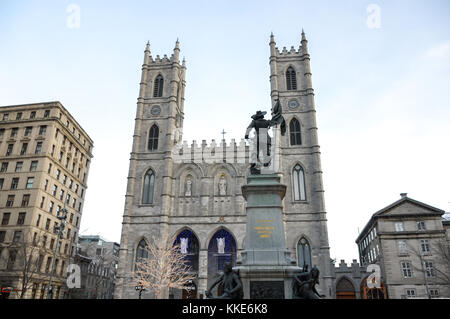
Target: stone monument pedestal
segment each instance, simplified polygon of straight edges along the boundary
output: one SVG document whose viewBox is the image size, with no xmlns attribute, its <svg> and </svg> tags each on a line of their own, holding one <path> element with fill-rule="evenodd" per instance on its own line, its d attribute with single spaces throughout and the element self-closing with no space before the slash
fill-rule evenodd
<svg viewBox="0 0 450 319">
<path fill-rule="evenodd" d="M 246 210 L 247 216 L 245 250 L 241 255 L 242 259 L 234 269 L 239 271 L 244 291 L 244 299 L 292 299 L 292 284 L 293 276 L 301 271 L 300 267 L 294 266 L 295 262 L 290 260 L 286 244 L 285 233 L 282 215 L 283 211 L 282 200 L 285 196 L 286 186 L 280 183 L 281 178 L 279 174 L 265 174 L 261 175 L 251 175 L 247 177 L 247 184 L 242 186 L 242 193 L 247 202 Z"/>
</svg>

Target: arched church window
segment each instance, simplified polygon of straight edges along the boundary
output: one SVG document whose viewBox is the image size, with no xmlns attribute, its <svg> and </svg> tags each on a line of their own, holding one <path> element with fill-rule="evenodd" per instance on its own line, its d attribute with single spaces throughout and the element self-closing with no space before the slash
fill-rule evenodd
<svg viewBox="0 0 450 319">
<path fill-rule="evenodd" d="M 289 67 L 286 72 L 286 80 L 287 90 L 297 90 L 297 86 L 295 70 L 291 67 Z"/>
<path fill-rule="evenodd" d="M 151 151 L 157 150 L 158 148 L 159 129 L 157 125 L 155 123 L 151 128 L 149 132 L 148 146 L 148 150 Z"/>
<path fill-rule="evenodd" d="M 289 125 L 290 137 L 290 144 L 293 145 L 301 145 L 302 143 L 301 138 L 301 134 L 300 123 L 296 118 L 292 118 Z"/>
<path fill-rule="evenodd" d="M 162 75 L 158 75 L 155 80 L 154 87 L 153 97 L 162 97 L 163 87 L 164 80 L 163 79 Z"/>
<path fill-rule="evenodd" d="M 311 257 L 311 252 L 309 243 L 303 236 L 299 241 L 297 245 L 298 265 L 301 269 L 302 268 L 306 265 L 308 266 L 308 270 L 312 270 Z"/>
<path fill-rule="evenodd" d="M 297 201 L 305 201 L 306 199 L 305 183 L 304 172 L 303 168 L 298 164 L 294 167 L 293 174 L 293 180 L 294 200 Z"/>
<path fill-rule="evenodd" d="M 155 179 L 154 173 L 151 169 L 149 170 L 148 170 L 144 177 L 143 197 L 142 202 L 144 204 L 152 204 L 153 202 L 154 185 Z"/>
<path fill-rule="evenodd" d="M 143 238 L 139 243 L 136 250 L 136 259 L 135 257 L 136 262 L 140 262 L 143 258 L 144 259 L 148 258 L 148 255 L 147 244 Z"/>
<path fill-rule="evenodd" d="M 229 261 L 233 267 L 236 262 L 236 253 L 237 249 L 235 240 L 231 233 L 224 229 L 219 229 L 213 236 L 210 240 L 208 246 L 208 277 L 212 278 L 224 269 L 224 264 Z"/>
<path fill-rule="evenodd" d="M 199 243 L 198 239 L 194 233 L 190 229 L 185 229 L 179 233 L 174 242 L 173 245 L 179 245 L 182 256 L 183 254 L 186 261 L 186 265 L 189 266 L 191 271 L 198 272 L 199 260 Z"/>
</svg>

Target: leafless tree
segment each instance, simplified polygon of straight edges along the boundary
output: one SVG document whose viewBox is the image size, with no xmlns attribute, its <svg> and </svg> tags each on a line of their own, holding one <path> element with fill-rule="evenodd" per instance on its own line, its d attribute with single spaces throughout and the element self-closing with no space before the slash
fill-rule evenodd
<svg viewBox="0 0 450 319">
<path fill-rule="evenodd" d="M 1 255 L 0 272 L 6 273 L 10 276 L 15 276 L 20 277 L 20 285 L 17 290 L 12 291 L 18 298 L 23 299 L 28 291 L 33 285 L 33 280 L 40 271 L 41 264 L 42 260 L 39 260 L 39 256 L 45 254 L 45 249 L 42 244 L 41 238 L 41 234 L 36 234 L 35 238 L 29 230 L 21 234 L 20 238 L 13 238 L 10 242 L 2 243 L 0 253 Z M 3 252 L 6 248 L 6 253 Z"/>
<path fill-rule="evenodd" d="M 423 274 L 425 283 L 427 287 L 427 293 L 430 298 L 428 287 L 428 284 L 435 284 L 446 285 L 450 288 L 450 255 L 449 246 L 445 238 L 430 241 L 427 243 L 428 247 L 425 251 L 420 247 L 414 247 L 410 245 L 407 245 L 409 253 L 419 259 L 420 264 L 412 263 L 413 270 L 419 273 Z M 427 270 L 426 266 L 426 262 L 432 262 L 433 268 Z M 428 258 L 432 256 L 432 259 Z"/>
<path fill-rule="evenodd" d="M 190 271 L 185 255 L 181 253 L 179 245 L 171 245 L 169 241 L 165 240 L 157 240 L 153 239 L 148 245 L 146 249 L 148 258 L 142 258 L 136 262 L 136 266 L 134 274 L 133 286 L 138 286 L 153 291 L 156 299 L 163 299 L 170 288 L 177 289 L 183 289 L 188 281 L 195 279 L 195 277 Z"/>
</svg>

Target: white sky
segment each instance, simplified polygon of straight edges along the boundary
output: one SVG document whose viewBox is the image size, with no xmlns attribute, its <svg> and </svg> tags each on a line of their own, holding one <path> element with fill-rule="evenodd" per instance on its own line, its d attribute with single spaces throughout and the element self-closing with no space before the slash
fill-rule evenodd
<svg viewBox="0 0 450 319">
<path fill-rule="evenodd" d="M 172 1 L 170 7 L 161 1 L 94 1 L 1 1 L 0 9 L 0 105 L 6 105 L 60 100 L 94 140 L 94 151 L 80 232 L 84 234 L 97 234 L 119 242 L 141 66 L 146 42 L 150 40 L 152 55 L 171 55 L 177 36 L 187 65 L 184 139 L 219 139 L 221 130 L 225 128 L 227 140 L 241 138 L 255 109 L 270 109 L 269 62 L 269 36 L 272 31 L 279 48 L 299 45 L 302 26 L 308 39 L 316 101 L 330 245 L 332 258 L 351 260 L 358 257 L 355 239 L 373 213 L 400 198 L 400 193 L 407 192 L 410 197 L 450 212 L 449 166 L 450 108 L 450 5 L 448 1 L 378 1 L 380 28 L 369 28 L 367 7 L 373 2 L 356 1 L 276 1 L 216 1 Z M 72 15 L 70 4 L 80 9 L 80 27 L 69 28 Z"/>
</svg>

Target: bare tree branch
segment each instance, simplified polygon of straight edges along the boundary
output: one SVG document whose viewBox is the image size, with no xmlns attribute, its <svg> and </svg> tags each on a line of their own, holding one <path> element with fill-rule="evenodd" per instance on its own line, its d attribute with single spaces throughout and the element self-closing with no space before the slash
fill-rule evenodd
<svg viewBox="0 0 450 319">
<path fill-rule="evenodd" d="M 181 252 L 179 245 L 172 246 L 169 241 L 164 240 L 160 241 L 152 240 L 146 248 L 148 258 L 143 258 L 136 262 L 136 268 L 134 272 L 134 276 L 133 285 L 148 289 L 153 291 L 157 299 L 163 299 L 166 291 L 170 288 L 179 289 L 183 289 L 188 281 L 195 279 L 195 275 L 193 275 L 185 257 Z"/>
</svg>

